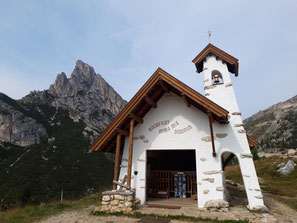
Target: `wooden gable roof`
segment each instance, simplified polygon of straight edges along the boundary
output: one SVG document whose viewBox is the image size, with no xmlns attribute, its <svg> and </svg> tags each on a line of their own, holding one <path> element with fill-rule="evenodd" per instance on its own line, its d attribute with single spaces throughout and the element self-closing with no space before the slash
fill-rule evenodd
<svg viewBox="0 0 297 223">
<path fill-rule="evenodd" d="M 247 134 L 247 137 L 250 148 L 255 148 L 259 146 L 259 142 L 258 142 L 249 136 Z"/>
<path fill-rule="evenodd" d="M 206 113 L 210 110 L 215 120 L 221 123 L 228 123 L 228 111 L 218 105 L 197 92 L 172 76 L 160 68 L 159 67 L 148 80 L 111 123 L 101 134 L 91 146 L 90 148 L 92 151 L 115 152 L 116 133 L 119 132 L 125 135 L 129 130 L 129 121 L 131 116 L 139 118 L 138 119 L 140 123 L 142 119 L 152 107 L 156 107 L 156 103 L 165 93 L 170 91 L 181 97 L 185 102 L 187 106 L 193 105 L 202 111 Z"/>
<path fill-rule="evenodd" d="M 198 74 L 199 73 L 203 71 L 203 60 L 209 55 L 214 55 L 219 58 L 223 60 L 223 62 L 226 62 L 229 72 L 234 73 L 236 77 L 237 75 L 238 77 L 238 68 L 239 66 L 238 59 L 228 54 L 220 49 L 209 43 L 193 60 L 192 62 L 194 63 L 197 69 Z"/>
</svg>

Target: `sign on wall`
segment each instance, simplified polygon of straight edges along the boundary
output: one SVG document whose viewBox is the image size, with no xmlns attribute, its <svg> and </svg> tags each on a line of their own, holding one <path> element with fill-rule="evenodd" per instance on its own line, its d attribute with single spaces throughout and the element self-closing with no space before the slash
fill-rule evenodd
<svg viewBox="0 0 297 223">
<path fill-rule="evenodd" d="M 179 121 L 174 121 L 170 122 L 169 120 L 162 120 L 164 121 L 160 121 L 153 124 L 148 128 L 149 132 L 151 132 L 157 130 L 159 134 L 167 133 L 168 132 L 173 131 L 174 134 L 183 134 L 191 130 L 192 128 L 191 124 L 186 125 L 185 127 L 181 127 Z"/>
</svg>

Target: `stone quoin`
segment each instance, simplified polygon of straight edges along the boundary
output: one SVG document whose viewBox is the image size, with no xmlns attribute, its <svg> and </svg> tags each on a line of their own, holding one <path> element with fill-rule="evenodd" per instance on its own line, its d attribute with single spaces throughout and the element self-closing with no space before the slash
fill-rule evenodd
<svg viewBox="0 0 297 223">
<path fill-rule="evenodd" d="M 247 136 L 242 123 L 241 114 L 236 99 L 230 75 L 238 76 L 238 60 L 230 55 L 209 43 L 193 60 L 198 73 L 204 73 L 204 96 L 178 80 L 159 67 L 155 72 L 119 114 L 89 148 L 93 151 L 97 151 L 115 153 L 114 181 L 118 181 L 127 175 L 127 185 L 135 190 L 135 197 L 143 204 L 151 197 L 161 197 L 165 199 L 172 196 L 185 197 L 190 197 L 197 200 L 197 208 L 228 208 L 228 203 L 225 199 L 225 175 L 224 168 L 233 157 L 237 158 L 240 166 L 248 200 L 248 209 L 253 210 L 265 209 L 262 195 L 251 153 L 251 148 L 257 147 L 259 143 Z M 134 207 L 133 202 L 128 204 L 112 200 L 113 196 L 105 198 L 104 208 L 109 210 Z M 114 185 L 114 191 L 119 190 L 119 185 Z M 175 183 L 182 182 L 180 187 Z"/>
</svg>

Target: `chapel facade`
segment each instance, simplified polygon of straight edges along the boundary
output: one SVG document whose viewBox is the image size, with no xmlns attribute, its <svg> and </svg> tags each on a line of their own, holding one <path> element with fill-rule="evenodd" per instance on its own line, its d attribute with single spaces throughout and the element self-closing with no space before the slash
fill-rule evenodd
<svg viewBox="0 0 297 223">
<path fill-rule="evenodd" d="M 203 208 L 213 203 L 226 202 L 226 188 L 224 168 L 234 156 L 238 159 L 248 200 L 248 209 L 253 210 L 264 208 L 263 197 L 258 180 L 251 152 L 251 148 L 257 147 L 258 143 L 247 135 L 242 122 L 241 113 L 238 107 L 230 75 L 238 76 L 238 60 L 220 49 L 209 43 L 193 60 L 198 73 L 204 73 L 204 95 L 197 92 L 158 67 L 155 72 L 119 114 L 91 146 L 90 150 L 115 153 L 114 181 L 119 181 L 127 176 L 127 184 L 136 190 L 136 195 L 143 204 L 151 197 L 161 197 L 165 199 L 172 196 L 176 197 L 197 199 L 197 207 Z M 116 190 L 118 186 L 114 185 L 113 189 Z"/>
</svg>

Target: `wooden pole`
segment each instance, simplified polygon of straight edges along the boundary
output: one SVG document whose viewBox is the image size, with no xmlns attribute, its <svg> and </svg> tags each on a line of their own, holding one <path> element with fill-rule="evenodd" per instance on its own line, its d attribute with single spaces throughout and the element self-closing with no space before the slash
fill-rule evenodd
<svg viewBox="0 0 297 223">
<path fill-rule="evenodd" d="M 114 173 L 114 181 L 117 181 L 118 179 L 119 162 L 120 151 L 121 141 L 121 134 L 117 134 L 116 145 L 116 153 L 115 158 Z M 116 184 L 113 184 L 113 190 L 116 190 L 117 186 Z"/>
<path fill-rule="evenodd" d="M 132 119 L 130 121 L 130 125 L 129 142 L 129 152 L 128 163 L 127 184 L 129 186 L 131 186 L 131 179 L 132 163 L 133 148 L 133 144 L 134 128 L 134 123 L 135 121 L 136 120 Z"/>
<path fill-rule="evenodd" d="M 60 201 L 62 204 L 63 200 L 63 188 L 61 192 L 61 197 Z"/>
<path fill-rule="evenodd" d="M 213 121 L 213 117 L 211 112 L 209 111 L 207 111 L 207 112 L 209 119 L 209 123 L 211 136 L 212 146 L 213 154 L 212 152 L 213 157 L 216 157 L 215 146 L 214 140 L 213 129 L 213 124 L 212 126 Z"/>
</svg>

